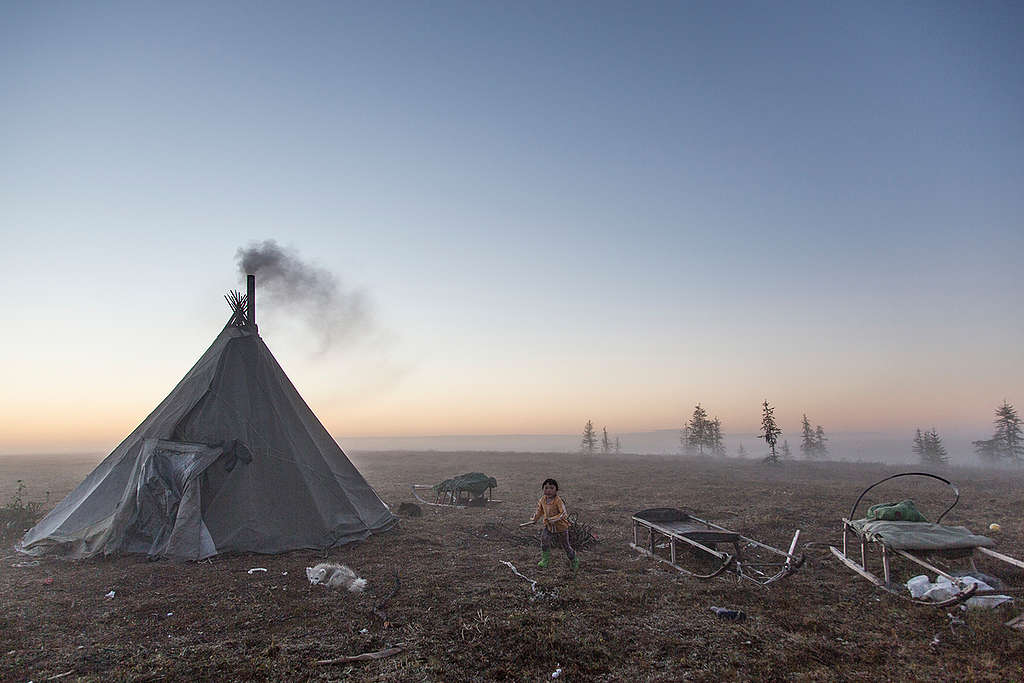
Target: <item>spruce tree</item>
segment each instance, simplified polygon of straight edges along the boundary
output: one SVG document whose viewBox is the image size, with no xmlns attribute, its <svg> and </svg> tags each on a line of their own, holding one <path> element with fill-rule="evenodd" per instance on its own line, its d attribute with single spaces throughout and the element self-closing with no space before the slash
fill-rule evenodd
<svg viewBox="0 0 1024 683">
<path fill-rule="evenodd" d="M 760 438 L 764 439 L 770 448 L 770 452 L 764 461 L 770 464 L 779 464 L 779 457 L 776 452 L 776 445 L 778 437 L 782 434 L 782 430 L 776 425 L 774 417 L 774 408 L 770 406 L 766 399 L 763 403 L 762 432 Z"/>
<path fill-rule="evenodd" d="M 611 453 L 611 443 L 608 436 L 606 427 L 603 428 L 602 445 L 602 453 L 607 454 Z"/>
<path fill-rule="evenodd" d="M 581 444 L 581 451 L 589 455 L 593 454 L 596 448 L 597 440 L 594 428 L 591 420 L 588 420 L 584 429 Z"/>
<path fill-rule="evenodd" d="M 917 429 L 913 439 L 912 452 L 918 457 L 921 462 L 926 462 L 925 453 L 924 437 L 919 427 Z"/>
<path fill-rule="evenodd" d="M 681 453 L 685 455 L 693 455 L 695 452 L 690 439 L 690 427 L 687 425 L 680 429 L 680 443 Z"/>
<path fill-rule="evenodd" d="M 1001 460 L 998 445 L 995 439 L 983 440 L 972 441 L 972 445 L 974 446 L 976 453 L 983 462 L 992 465 L 997 464 Z"/>
<path fill-rule="evenodd" d="M 1024 464 L 1024 435 L 1022 435 L 1021 421 L 1013 406 L 1005 400 L 1003 405 L 998 407 L 995 412 L 996 416 L 994 422 L 995 428 L 992 439 L 972 442 L 978 455 L 985 461 L 991 464 L 1002 462 L 1011 462 L 1018 465 Z"/>
<path fill-rule="evenodd" d="M 615 454 L 621 454 L 621 449 L 620 438 L 616 436 L 615 440 L 615 444 L 614 449 Z"/>
<path fill-rule="evenodd" d="M 1021 420 L 1013 407 L 1004 400 L 1003 405 L 996 409 L 995 430 L 993 439 L 1001 444 L 1002 457 L 1016 465 L 1024 464 L 1024 435 L 1022 435 Z"/>
<path fill-rule="evenodd" d="M 922 461 L 931 465 L 945 465 L 948 461 L 948 453 L 942 442 L 941 438 L 937 433 L 934 426 L 930 432 L 925 432 L 922 437 L 922 444 L 923 448 Z"/>
<path fill-rule="evenodd" d="M 724 457 L 727 453 L 723 442 L 723 438 L 721 430 L 721 421 L 717 416 L 709 423 L 708 438 L 708 445 L 712 453 L 715 455 Z"/>
<path fill-rule="evenodd" d="M 808 459 L 816 457 L 817 453 L 815 433 L 805 413 L 802 418 L 801 426 L 802 430 L 802 440 L 800 445 L 800 449 L 803 457 Z"/>
<path fill-rule="evenodd" d="M 814 447 L 817 458 L 825 458 L 828 454 L 828 447 L 825 445 L 828 440 L 825 435 L 825 431 L 821 425 L 818 425 L 815 430 L 814 439 Z"/>
<path fill-rule="evenodd" d="M 690 421 L 687 426 L 688 431 L 687 438 L 687 444 L 692 449 L 696 449 L 700 455 L 704 455 L 704 449 L 708 444 L 710 424 L 707 413 L 698 402 L 695 408 Z"/>
<path fill-rule="evenodd" d="M 737 450 L 737 457 L 741 458 L 745 458 L 747 454 L 747 452 L 745 448 L 742 443 L 740 443 Z"/>
<path fill-rule="evenodd" d="M 782 447 L 781 451 L 781 455 L 783 459 L 792 459 L 792 454 L 791 449 L 788 443 L 788 440 L 785 440 Z"/>
</svg>

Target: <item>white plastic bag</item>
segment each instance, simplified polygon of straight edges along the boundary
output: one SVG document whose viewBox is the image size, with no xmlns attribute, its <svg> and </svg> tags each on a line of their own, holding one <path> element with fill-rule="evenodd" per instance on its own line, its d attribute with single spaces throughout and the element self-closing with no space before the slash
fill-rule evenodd
<svg viewBox="0 0 1024 683">
<path fill-rule="evenodd" d="M 906 582 L 906 586 L 914 599 L 919 599 L 933 586 L 927 575 L 919 575 L 912 578 Z"/>
<path fill-rule="evenodd" d="M 907 581 L 906 585 L 913 598 L 937 602 L 941 602 L 954 597 L 961 592 L 960 587 L 955 585 L 945 576 L 939 576 L 934 583 L 930 582 L 925 574 L 914 577 Z M 1012 601 L 1012 597 L 1004 595 L 986 595 L 973 597 L 967 600 L 965 604 L 971 608 L 993 608 L 1008 601 Z M 966 575 L 958 579 L 966 585 L 976 585 L 979 591 L 992 590 L 992 587 L 983 581 L 973 576 Z"/>
</svg>

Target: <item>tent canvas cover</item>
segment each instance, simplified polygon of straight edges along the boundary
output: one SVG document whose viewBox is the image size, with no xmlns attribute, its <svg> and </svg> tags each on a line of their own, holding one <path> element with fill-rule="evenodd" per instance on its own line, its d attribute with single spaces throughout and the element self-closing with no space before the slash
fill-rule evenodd
<svg viewBox="0 0 1024 683">
<path fill-rule="evenodd" d="M 99 554 L 134 553 L 197 560 L 224 552 L 276 553 L 301 548 L 323 548 L 358 540 L 393 527 L 397 520 L 308 407 L 258 334 L 254 319 L 236 313 L 201 358 L 150 415 L 88 475 L 84 481 L 21 539 L 17 549 L 28 554 L 84 558 Z"/>
</svg>

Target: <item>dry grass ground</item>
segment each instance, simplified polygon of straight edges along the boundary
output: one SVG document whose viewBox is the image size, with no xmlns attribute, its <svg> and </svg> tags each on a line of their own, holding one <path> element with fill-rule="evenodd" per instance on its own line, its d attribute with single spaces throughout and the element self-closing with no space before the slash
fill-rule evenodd
<svg viewBox="0 0 1024 683">
<path fill-rule="evenodd" d="M 9 549 L 21 530 L 6 531 L 0 579 L 0 678 L 41 681 L 71 671 L 63 680 L 446 680 L 546 680 L 560 666 L 565 680 L 654 680 L 786 679 L 809 680 L 951 679 L 1020 680 L 1024 675 L 1024 634 L 1002 626 L 1015 610 L 967 613 L 965 624 L 952 627 L 945 611 L 918 607 L 884 594 L 839 565 L 823 546 L 839 539 L 839 522 L 862 487 L 900 468 L 882 466 L 791 462 L 773 470 L 752 462 L 637 456 L 583 458 L 569 455 L 468 453 L 358 454 L 352 459 L 389 505 L 411 500 L 408 483 L 430 483 L 464 471 L 484 471 L 498 479 L 502 504 L 488 509 L 425 509 L 424 517 L 403 519 L 398 530 L 328 552 L 299 551 L 277 556 L 227 556 L 193 564 L 125 557 L 70 563 L 46 559 L 33 567 L 12 567 L 22 559 Z M 785 546 L 798 526 L 809 559 L 801 572 L 769 590 L 727 576 L 702 583 L 630 551 L 631 512 L 654 505 L 683 507 L 777 546 Z M 532 513 L 543 478 L 558 477 L 569 508 L 597 527 L 600 544 L 581 554 L 582 569 L 572 576 L 561 557 L 543 572 L 536 567 L 539 549 L 515 544 L 509 534 L 537 533 L 514 527 Z M 954 469 L 947 474 L 961 486 L 963 500 L 948 519 L 979 531 L 998 520 L 1001 551 L 1024 556 L 1024 479 L 1022 475 Z M 90 470 L 96 460 L 36 460 L 0 457 L 0 505 L 23 478 L 34 501 L 50 490 L 52 506 Z M 325 558 L 350 565 L 371 582 L 368 593 L 349 594 L 309 585 L 303 569 Z M 883 488 L 875 501 L 907 495 L 934 514 L 949 494 L 935 482 Z M 382 649 L 403 642 L 406 652 L 384 660 L 318 666 L 315 661 Z M 712 605 L 743 609 L 750 617 L 741 625 L 720 620 L 708 609 Z M 510 561 L 524 574 L 539 581 L 537 595 L 500 560 Z M 401 588 L 382 608 L 374 610 L 394 586 L 396 574 Z M 251 567 L 266 567 L 266 573 L 247 574 Z"/>
</svg>

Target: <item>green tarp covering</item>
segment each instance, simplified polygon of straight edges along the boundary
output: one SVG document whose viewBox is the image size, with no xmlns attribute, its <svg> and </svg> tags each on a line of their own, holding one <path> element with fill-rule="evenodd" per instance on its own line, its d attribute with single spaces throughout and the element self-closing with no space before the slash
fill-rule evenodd
<svg viewBox="0 0 1024 683">
<path fill-rule="evenodd" d="M 891 549 L 911 551 L 924 551 L 966 549 L 981 547 L 992 547 L 996 544 L 989 538 L 971 533 L 967 528 L 959 526 L 948 526 L 925 522 L 890 521 L 861 519 L 851 522 L 869 540 L 879 542 Z"/>
<path fill-rule="evenodd" d="M 913 501 L 908 499 L 895 503 L 883 503 L 871 506 L 867 511 L 866 518 L 870 520 L 901 521 L 910 522 L 927 522 L 926 517 L 918 511 Z"/>
<path fill-rule="evenodd" d="M 434 485 L 433 489 L 435 494 L 450 492 L 457 498 L 460 491 L 467 491 L 475 497 L 482 497 L 488 488 L 494 488 L 498 485 L 496 479 L 482 473 L 474 472 L 457 476 Z"/>
</svg>

